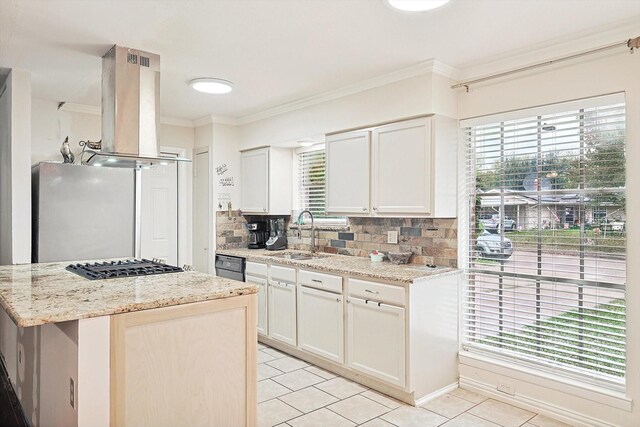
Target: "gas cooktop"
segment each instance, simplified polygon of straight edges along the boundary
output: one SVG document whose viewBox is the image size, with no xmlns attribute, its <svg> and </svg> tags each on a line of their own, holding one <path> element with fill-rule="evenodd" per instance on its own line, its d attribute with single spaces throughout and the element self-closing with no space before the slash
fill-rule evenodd
<svg viewBox="0 0 640 427">
<path fill-rule="evenodd" d="M 132 260 L 124 260 L 93 263 L 75 264 L 71 264 L 65 269 L 88 279 L 92 280 L 131 277 L 171 273 L 184 272 L 182 268 L 177 267 L 158 262 L 145 259 L 134 259 Z"/>
</svg>

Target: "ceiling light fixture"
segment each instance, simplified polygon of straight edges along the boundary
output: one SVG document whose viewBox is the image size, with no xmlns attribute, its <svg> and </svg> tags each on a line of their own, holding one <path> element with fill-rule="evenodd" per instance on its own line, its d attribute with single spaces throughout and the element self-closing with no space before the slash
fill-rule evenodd
<svg viewBox="0 0 640 427">
<path fill-rule="evenodd" d="M 225 94 L 231 92 L 233 89 L 233 83 L 229 81 L 221 79 L 213 78 L 198 78 L 190 81 L 190 85 L 194 90 L 205 93 L 214 94 Z"/>
<path fill-rule="evenodd" d="M 387 0 L 387 2 L 390 6 L 399 10 L 411 12 L 422 12 L 430 10 L 435 9 L 444 5 L 450 1 L 448 0 Z"/>
</svg>

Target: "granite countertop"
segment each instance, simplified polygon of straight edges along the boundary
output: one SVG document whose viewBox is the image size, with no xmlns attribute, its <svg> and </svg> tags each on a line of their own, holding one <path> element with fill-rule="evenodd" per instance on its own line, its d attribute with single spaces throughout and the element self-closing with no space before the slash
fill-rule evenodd
<svg viewBox="0 0 640 427">
<path fill-rule="evenodd" d="M 85 261 L 0 266 L 0 303 L 17 326 L 24 327 L 81 319 L 204 301 L 258 292 L 258 286 L 250 284 L 191 271 L 180 273 L 163 274 L 139 277 L 98 280 L 88 280 L 74 273 L 66 271 L 65 267 L 70 264 Z"/>
<path fill-rule="evenodd" d="M 405 285 L 425 281 L 432 277 L 447 274 L 459 274 L 461 270 L 448 267 L 438 267 L 431 269 L 415 264 L 395 265 L 387 261 L 379 262 L 371 262 L 369 258 L 319 253 L 317 258 L 306 260 L 283 259 L 273 255 L 280 253 L 309 253 L 302 251 L 293 250 L 275 251 L 268 251 L 264 249 L 246 249 L 217 250 L 217 254 L 243 257 L 250 261 L 280 264 L 317 270 L 339 274 L 360 276 L 367 278 L 393 282 Z"/>
</svg>

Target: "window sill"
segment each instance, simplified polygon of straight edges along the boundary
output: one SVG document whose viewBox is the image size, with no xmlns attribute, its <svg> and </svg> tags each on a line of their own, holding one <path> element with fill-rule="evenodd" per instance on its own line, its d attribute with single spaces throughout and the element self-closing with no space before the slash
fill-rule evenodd
<svg viewBox="0 0 640 427">
<path fill-rule="evenodd" d="M 632 408 L 632 399 L 628 398 L 623 392 L 566 376 L 524 366 L 493 356 L 491 357 L 461 349 L 459 353 L 459 364 L 488 371 L 498 375 L 509 377 L 515 380 L 529 383 L 537 386 L 555 390 L 581 398 L 604 404 L 615 408 L 630 412 Z"/>
</svg>

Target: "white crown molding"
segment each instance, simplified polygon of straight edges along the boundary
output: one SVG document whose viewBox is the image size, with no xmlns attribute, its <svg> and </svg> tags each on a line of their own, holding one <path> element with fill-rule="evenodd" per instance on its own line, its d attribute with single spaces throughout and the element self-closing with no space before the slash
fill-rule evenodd
<svg viewBox="0 0 640 427">
<path fill-rule="evenodd" d="M 242 125 L 261 120 L 281 114 L 308 107 L 386 85 L 410 78 L 431 73 L 439 74 L 449 78 L 457 77 L 457 70 L 435 59 L 431 59 L 406 68 L 349 85 L 333 90 L 284 104 L 252 114 L 241 117 L 236 123 Z"/>
<path fill-rule="evenodd" d="M 101 115 L 101 107 L 92 105 L 81 104 L 77 103 L 66 102 L 57 108 L 61 111 L 87 114 L 96 115 Z"/>
<path fill-rule="evenodd" d="M 203 126 L 207 124 L 222 124 L 236 126 L 239 124 L 239 120 L 237 118 L 225 116 L 219 116 L 211 114 L 212 115 L 207 115 L 192 121 L 194 127 L 198 127 Z"/>
<path fill-rule="evenodd" d="M 194 126 L 193 121 L 188 119 L 178 118 L 167 116 L 161 116 L 160 119 L 160 123 L 166 125 L 177 126 L 182 127 L 193 128 Z"/>
<path fill-rule="evenodd" d="M 581 52 L 619 42 L 639 36 L 637 19 L 623 21 L 611 26 L 604 27 L 599 31 L 595 32 L 591 30 L 573 34 L 534 45 L 526 46 L 516 51 L 512 51 L 496 56 L 485 58 L 481 61 L 470 62 L 459 67 L 460 72 L 457 77 L 458 80 L 470 80 L 487 76 L 545 61 Z M 624 51 L 622 45 L 620 52 Z"/>
<path fill-rule="evenodd" d="M 82 104 L 78 103 L 66 102 L 59 107 L 59 111 L 96 115 L 101 115 L 101 107 L 99 106 Z M 188 119 L 178 118 L 167 116 L 160 116 L 160 123 L 166 125 L 194 128 L 194 121 Z"/>
</svg>

